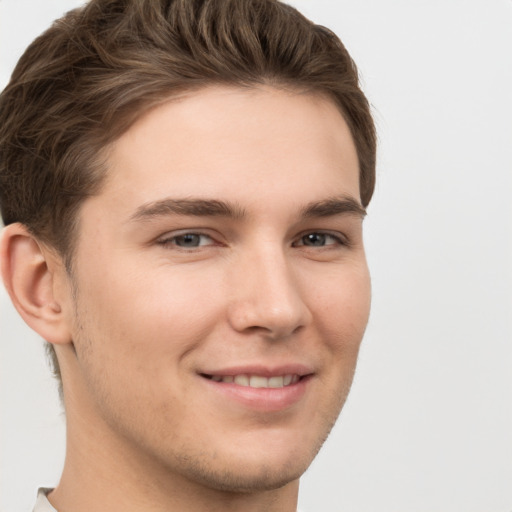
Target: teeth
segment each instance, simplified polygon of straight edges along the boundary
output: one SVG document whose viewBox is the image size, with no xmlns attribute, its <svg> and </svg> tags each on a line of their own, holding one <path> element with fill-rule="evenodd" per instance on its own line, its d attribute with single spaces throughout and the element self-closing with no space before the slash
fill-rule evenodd
<svg viewBox="0 0 512 512">
<path fill-rule="evenodd" d="M 211 379 L 216 382 L 234 383 L 240 386 L 256 388 L 280 388 L 297 383 L 300 379 L 299 375 L 295 374 L 289 374 L 281 376 L 275 376 L 268 378 L 263 376 L 242 374 L 234 376 L 230 375 L 226 376 L 216 375 L 212 375 Z"/>
<path fill-rule="evenodd" d="M 249 380 L 249 386 L 255 388 L 267 388 L 268 386 L 268 378 L 257 376 L 251 376 Z"/>
<path fill-rule="evenodd" d="M 280 388 L 284 386 L 284 377 L 282 376 L 278 376 L 276 377 L 272 377 L 268 379 L 268 387 L 273 388 Z"/>
<path fill-rule="evenodd" d="M 249 386 L 250 383 L 249 378 L 247 375 L 236 375 L 234 379 L 234 383 L 241 386 Z"/>
</svg>

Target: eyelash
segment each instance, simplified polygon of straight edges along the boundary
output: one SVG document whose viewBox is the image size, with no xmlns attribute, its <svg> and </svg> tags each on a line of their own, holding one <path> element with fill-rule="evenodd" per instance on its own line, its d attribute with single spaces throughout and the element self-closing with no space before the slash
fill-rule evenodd
<svg viewBox="0 0 512 512">
<path fill-rule="evenodd" d="M 332 246 L 337 246 L 348 247 L 350 244 L 347 238 L 343 234 L 328 232 L 320 230 L 316 231 L 309 231 L 299 236 L 297 240 L 293 242 L 292 247 L 308 247 L 322 249 L 329 248 Z M 204 233 L 193 231 L 188 231 L 158 240 L 157 243 L 162 246 L 172 246 L 177 249 L 189 252 L 190 250 L 199 249 L 206 246 L 220 245 L 209 235 Z M 194 246 L 181 246 L 176 243 L 177 239 L 184 238 L 188 236 L 193 236 L 202 238 L 206 237 L 213 243 L 201 244 Z M 335 242 L 319 246 L 311 245 L 307 245 L 304 241 L 305 238 L 313 235 L 319 235 L 322 237 L 331 238 Z"/>
</svg>

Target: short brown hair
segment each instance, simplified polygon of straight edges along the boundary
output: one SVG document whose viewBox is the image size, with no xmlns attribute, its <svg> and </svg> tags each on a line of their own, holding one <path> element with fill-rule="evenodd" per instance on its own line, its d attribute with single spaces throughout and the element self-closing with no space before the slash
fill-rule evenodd
<svg viewBox="0 0 512 512">
<path fill-rule="evenodd" d="M 0 208 L 5 225 L 20 221 L 38 238 L 56 249 L 70 261 L 78 209 L 85 198 L 99 191 L 106 172 L 98 155 L 145 111 L 176 93 L 215 84 L 235 85 L 248 87 L 267 84 L 326 94 L 336 102 L 350 127 L 359 158 L 361 202 L 366 206 L 374 193 L 376 136 L 368 102 L 359 86 L 356 66 L 341 42 L 331 31 L 308 20 L 293 8 L 276 0 L 92 0 L 82 8 L 72 11 L 57 21 L 30 45 L 19 61 L 7 86 L 0 97 Z"/>
</svg>

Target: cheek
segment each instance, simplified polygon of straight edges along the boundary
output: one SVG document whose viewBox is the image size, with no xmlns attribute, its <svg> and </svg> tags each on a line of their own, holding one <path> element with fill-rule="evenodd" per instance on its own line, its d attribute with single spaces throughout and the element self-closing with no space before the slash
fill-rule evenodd
<svg viewBox="0 0 512 512">
<path fill-rule="evenodd" d="M 177 363 L 182 353 L 189 351 L 209 334 L 222 314 L 222 298 L 214 295 L 220 288 L 211 278 L 205 283 L 198 271 L 178 272 L 170 266 L 163 267 L 152 272 L 137 269 L 123 272 L 118 268 L 98 276 L 93 276 L 79 287 L 80 310 L 88 317 L 88 332 L 93 344 L 102 345 L 97 349 L 104 352 L 115 352 L 118 359 L 123 359 L 125 365 L 137 365 L 156 370 L 159 365 Z"/>
<path fill-rule="evenodd" d="M 101 408 L 103 417 L 110 418 L 113 410 L 127 417 L 132 416 L 135 409 L 142 418 L 148 415 L 147 404 L 160 410 L 162 417 L 167 417 L 169 404 L 182 403 L 187 391 L 182 361 L 205 337 L 211 330 L 211 319 L 216 316 L 207 307 L 203 293 L 189 281 L 177 279 L 162 279 L 150 279 L 149 275 L 137 272 L 126 274 L 112 272 L 102 281 L 89 274 L 89 281 L 77 283 L 76 326 L 74 340 L 82 373 L 94 401 Z"/>
<path fill-rule="evenodd" d="M 135 285 L 139 295 L 136 301 L 138 309 L 134 314 L 143 331 L 151 331 L 155 343 L 159 340 L 166 345 L 172 345 L 173 350 L 178 351 L 184 349 L 188 350 L 205 338 L 212 330 L 214 325 L 222 316 L 223 303 L 218 291 L 220 287 L 213 275 L 208 279 L 203 279 L 203 273 L 191 271 L 183 272 L 164 271 L 151 280 L 144 276 Z M 145 335 L 141 331 L 140 338 Z"/>
<path fill-rule="evenodd" d="M 362 339 L 369 317 L 371 298 L 371 287 L 369 274 L 365 263 L 343 272 L 335 272 L 329 277 L 323 280 L 323 286 L 317 288 L 313 296 L 317 298 L 312 301 L 317 324 L 323 332 L 324 337 L 335 351 L 342 349 L 346 350 L 351 347 L 357 350 Z"/>
<path fill-rule="evenodd" d="M 371 297 L 371 288 L 369 274 L 367 269 L 364 265 L 356 272 L 349 272 L 330 281 L 329 292 L 324 293 L 323 300 L 319 305 L 317 312 L 319 320 L 317 324 L 326 348 L 324 363 L 325 372 L 320 376 L 326 388 L 330 387 L 334 391 L 326 400 L 330 401 L 330 406 L 325 409 L 335 411 L 337 416 L 349 392 L 356 367 L 359 350 L 369 317 Z"/>
</svg>

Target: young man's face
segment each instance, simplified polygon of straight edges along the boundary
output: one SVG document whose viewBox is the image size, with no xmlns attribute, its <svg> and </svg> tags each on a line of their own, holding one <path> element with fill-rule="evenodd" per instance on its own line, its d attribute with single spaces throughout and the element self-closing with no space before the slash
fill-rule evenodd
<svg viewBox="0 0 512 512">
<path fill-rule="evenodd" d="M 272 488 L 297 479 L 309 465 L 335 421 L 348 393 L 369 311 L 370 283 L 363 246 L 357 155 L 349 130 L 334 103 L 322 97 L 263 88 L 250 90 L 214 86 L 164 104 L 149 112 L 116 142 L 108 156 L 108 178 L 101 193 L 86 200 L 82 207 L 67 313 L 75 351 L 60 348 L 70 429 L 88 425 L 102 453 L 117 452 L 129 465 L 146 467 L 146 473 L 162 472 L 219 489 L 243 490 Z"/>
</svg>

